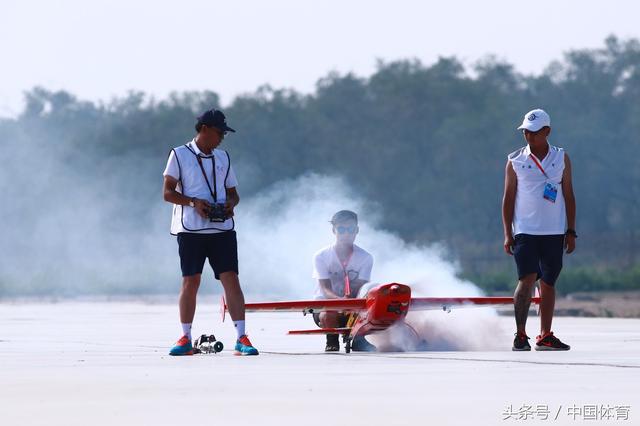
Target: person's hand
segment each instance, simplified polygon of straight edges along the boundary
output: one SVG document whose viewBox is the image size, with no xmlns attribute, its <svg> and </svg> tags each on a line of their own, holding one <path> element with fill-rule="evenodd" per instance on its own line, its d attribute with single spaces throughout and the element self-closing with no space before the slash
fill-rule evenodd
<svg viewBox="0 0 640 426">
<path fill-rule="evenodd" d="M 224 208 L 225 214 L 227 218 L 230 218 L 234 216 L 234 210 L 235 204 L 230 201 L 227 201 L 224 206 Z"/>
<path fill-rule="evenodd" d="M 564 247 L 566 251 L 567 255 L 575 251 L 576 239 L 575 235 L 567 234 L 566 233 L 564 243 Z"/>
<path fill-rule="evenodd" d="M 208 215 L 207 213 L 210 208 L 210 204 L 207 200 L 199 199 L 195 199 L 194 202 L 194 207 L 196 211 L 202 218 L 207 219 L 208 219 Z"/>
<path fill-rule="evenodd" d="M 515 243 L 514 239 L 512 235 L 507 235 L 505 236 L 504 245 L 504 251 L 509 255 L 513 255 L 513 247 Z"/>
<path fill-rule="evenodd" d="M 325 291 L 324 294 L 326 299 L 343 299 L 343 297 L 338 295 L 332 291 Z"/>
</svg>

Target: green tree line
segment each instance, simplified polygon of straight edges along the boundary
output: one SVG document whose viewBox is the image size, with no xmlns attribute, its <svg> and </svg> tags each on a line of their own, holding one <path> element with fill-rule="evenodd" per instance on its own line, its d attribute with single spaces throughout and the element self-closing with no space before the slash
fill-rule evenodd
<svg viewBox="0 0 640 426">
<path fill-rule="evenodd" d="M 342 176 L 366 199 L 376 201 L 386 228 L 415 243 L 443 242 L 460 262 L 464 276 L 471 277 L 488 288 L 501 289 L 514 278 L 510 263 L 502 253 L 501 202 L 506 155 L 526 144 L 521 134 L 515 130 L 527 110 L 542 106 L 552 117 L 551 143 L 565 148 L 572 159 L 578 210 L 578 252 L 568 260 L 577 269 L 566 277 L 570 288 L 598 288 L 598 281 L 615 288 L 638 288 L 640 256 L 640 42 L 635 39 L 621 40 L 611 35 L 600 48 L 571 50 L 538 75 L 523 75 L 509 63 L 488 57 L 470 68 L 454 57 L 442 58 L 429 66 L 413 59 L 378 64 L 377 70 L 369 77 L 332 73 L 319 80 L 312 95 L 264 86 L 252 94 L 236 97 L 224 110 L 231 125 L 239 130 L 225 142 L 225 149 L 251 172 L 243 175 L 242 195 L 249 196 L 279 181 L 311 172 Z M 67 92 L 35 88 L 26 93 L 26 105 L 19 117 L 0 120 L 0 139 L 5 163 L 18 140 L 22 149 L 56 153 L 77 178 L 89 183 L 108 177 L 111 186 L 121 192 L 122 203 L 133 200 L 131 214 L 142 222 L 158 197 L 159 176 L 170 148 L 192 138 L 194 117 L 205 109 L 221 106 L 215 91 L 174 93 L 161 101 L 139 91 L 107 102 L 86 102 Z M 116 216 L 111 226 L 134 226 L 129 217 Z M 134 177 L 127 165 L 140 164 Z M 111 173 L 115 163 L 118 173 Z M 127 185 L 134 178 L 137 185 Z"/>
</svg>

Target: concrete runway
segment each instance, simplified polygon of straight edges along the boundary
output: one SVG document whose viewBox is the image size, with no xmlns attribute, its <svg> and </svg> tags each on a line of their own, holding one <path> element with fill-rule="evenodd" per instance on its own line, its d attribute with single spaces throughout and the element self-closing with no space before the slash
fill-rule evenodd
<svg viewBox="0 0 640 426">
<path fill-rule="evenodd" d="M 557 318 L 553 324 L 560 337 L 573 347 L 570 352 L 511 352 L 513 319 L 501 316 L 495 338 L 505 349 L 492 351 L 352 354 L 323 354 L 323 336 L 285 336 L 287 329 L 311 328 L 311 320 L 296 314 L 249 314 L 247 327 L 252 340 L 262 353 L 257 357 L 233 357 L 234 330 L 230 321 L 221 324 L 215 307 L 200 306 L 193 334 L 214 332 L 227 346 L 222 354 L 187 357 L 170 357 L 167 350 L 179 336 L 177 306 L 136 303 L 63 303 L 47 304 L 0 304 L 0 425 L 151 425 L 216 424 L 261 425 L 414 425 L 599 424 L 640 425 L 640 319 L 607 319 Z M 532 316 L 529 327 L 534 330 L 538 319 Z"/>
</svg>

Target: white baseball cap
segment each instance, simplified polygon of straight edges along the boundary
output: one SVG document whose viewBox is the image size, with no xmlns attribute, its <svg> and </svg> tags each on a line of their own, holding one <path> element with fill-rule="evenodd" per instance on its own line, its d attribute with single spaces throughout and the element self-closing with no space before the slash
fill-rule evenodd
<svg viewBox="0 0 640 426">
<path fill-rule="evenodd" d="M 530 131 L 535 132 L 546 126 L 550 126 L 550 117 L 544 110 L 540 109 L 534 109 L 525 114 L 521 126 L 516 129 L 521 130 L 525 129 Z"/>
</svg>

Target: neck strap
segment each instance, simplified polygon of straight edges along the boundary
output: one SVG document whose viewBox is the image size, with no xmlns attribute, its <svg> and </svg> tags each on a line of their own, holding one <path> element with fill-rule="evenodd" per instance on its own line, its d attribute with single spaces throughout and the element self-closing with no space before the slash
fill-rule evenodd
<svg viewBox="0 0 640 426">
<path fill-rule="evenodd" d="M 195 155 L 201 171 L 211 195 L 213 197 L 214 203 L 217 203 L 217 185 L 216 178 L 215 161 L 215 157 L 212 152 L 212 156 L 202 156 L 201 154 L 197 154 L 187 143 L 185 146 L 188 148 L 191 153 Z M 204 168 L 202 162 L 202 158 L 207 158 L 211 160 L 212 164 L 213 186 L 213 190 L 208 179 Z"/>
<path fill-rule="evenodd" d="M 533 152 L 531 152 L 531 157 L 533 161 L 546 178 L 549 179 L 548 175 L 546 173 L 541 164 Z"/>
</svg>

